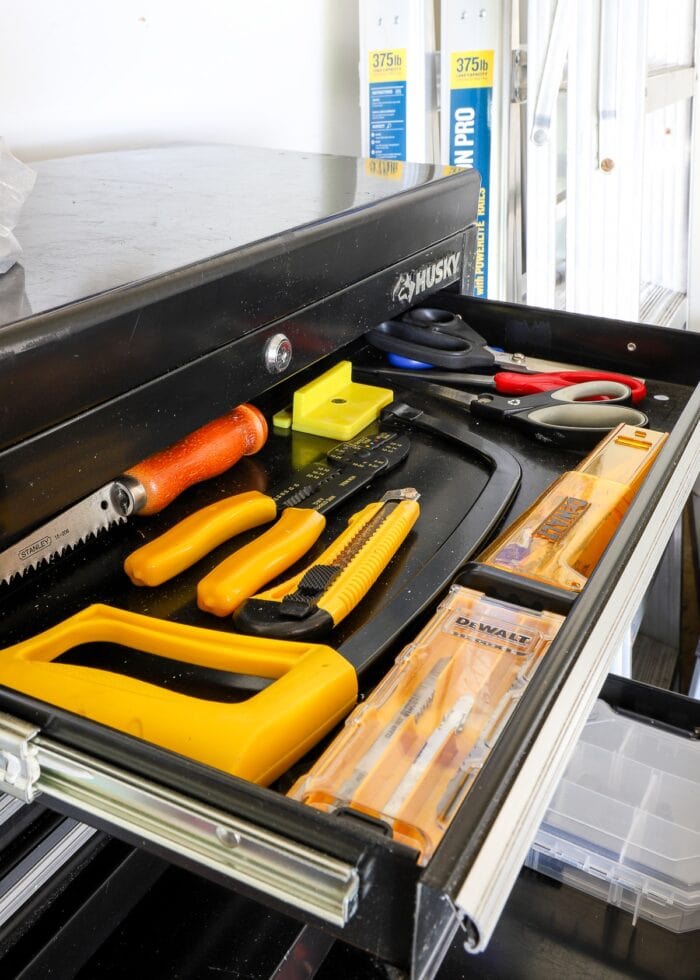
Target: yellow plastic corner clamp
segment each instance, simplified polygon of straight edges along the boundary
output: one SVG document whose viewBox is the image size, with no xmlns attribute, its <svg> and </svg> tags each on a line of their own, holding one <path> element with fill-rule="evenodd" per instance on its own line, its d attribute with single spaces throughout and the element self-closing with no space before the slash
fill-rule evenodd
<svg viewBox="0 0 700 980">
<path fill-rule="evenodd" d="M 223 771 L 263 785 L 271 783 L 347 714 L 357 698 L 357 676 L 350 663 L 330 647 L 316 644 L 262 639 L 168 622 L 95 603 L 45 632 L 0 651 L 0 684 L 163 747 Z M 273 679 L 273 683 L 243 702 L 232 704 L 201 699 L 98 668 L 54 662 L 58 656 L 81 644 L 99 642 L 115 643 L 139 651 L 204 667 Z"/>
<path fill-rule="evenodd" d="M 379 416 L 381 409 L 393 401 L 393 392 L 389 389 L 351 381 L 352 365 L 350 361 L 342 361 L 318 378 L 297 390 L 293 396 L 292 428 L 299 431 L 344 441 L 351 439 Z"/>
</svg>

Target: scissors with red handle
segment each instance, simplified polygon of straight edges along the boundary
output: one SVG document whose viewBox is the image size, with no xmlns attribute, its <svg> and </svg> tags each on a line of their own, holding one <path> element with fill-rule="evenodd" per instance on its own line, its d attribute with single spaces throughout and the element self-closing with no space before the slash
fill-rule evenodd
<svg viewBox="0 0 700 980">
<path fill-rule="evenodd" d="M 554 390 L 591 381 L 617 382 L 630 388 L 630 399 L 635 405 L 647 395 L 646 385 L 641 379 L 623 374 L 587 369 L 527 374 L 503 371 L 490 375 L 473 374 L 432 369 L 416 370 L 362 365 L 360 371 L 399 381 L 409 379 L 445 384 L 456 387 L 493 389 L 500 394 L 525 395 Z"/>
</svg>

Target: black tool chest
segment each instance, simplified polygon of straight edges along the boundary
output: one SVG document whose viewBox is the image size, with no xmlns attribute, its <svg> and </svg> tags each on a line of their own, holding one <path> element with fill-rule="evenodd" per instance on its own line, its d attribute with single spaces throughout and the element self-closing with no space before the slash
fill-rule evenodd
<svg viewBox="0 0 700 980">
<path fill-rule="evenodd" d="M 258 787 L 5 688 L 0 689 L 2 751 L 39 765 L 2 789 L 83 822 L 242 896 L 423 978 L 435 976 L 454 940 L 474 952 L 474 969 L 494 928 L 545 806 L 700 470 L 700 341 L 695 334 L 469 299 L 478 181 L 474 172 L 442 173 L 439 167 L 376 170 L 370 163 L 215 147 L 111 155 L 116 174 L 125 166 L 146 182 L 183 153 L 172 172 L 196 174 L 201 165 L 245 176 L 230 198 L 244 214 L 226 249 L 194 229 L 203 254 L 134 282 L 111 282 L 56 306 L 8 321 L 0 330 L 0 383 L 3 397 L 1 535 L 2 548 L 125 469 L 244 400 L 255 403 L 268 418 L 291 401 L 293 391 L 342 359 L 365 365 L 382 359 L 363 338 L 374 325 L 418 305 L 457 311 L 493 345 L 510 351 L 646 377 L 648 427 L 672 433 L 607 550 L 429 864 L 420 869 L 412 851 L 351 818 L 328 816 L 284 797 L 293 777 L 306 771 L 318 749 L 270 788 Z M 488 501 L 490 471 L 483 461 L 438 435 L 407 426 L 412 451 L 402 467 L 353 500 L 351 513 L 388 489 L 414 486 L 421 494 L 421 516 L 410 537 L 362 605 L 339 626 L 329 641 L 337 650 L 373 649 L 375 661 L 360 679 L 360 694 L 367 694 L 434 609 L 455 576 L 494 529 L 468 520 Z M 273 429 L 265 447 L 224 474 L 188 490 L 161 515 L 120 526 L 7 587 L 0 596 L 3 646 L 18 642 L 97 602 L 188 624 L 229 629 L 198 610 L 192 597 L 200 568 L 156 590 L 136 590 L 121 571 L 123 557 L 146 538 L 220 496 L 275 485 L 329 440 Z M 472 430 L 512 453 L 522 468 L 522 481 L 500 524 L 518 515 L 560 474 L 575 467 L 579 456 L 541 445 L 516 430 L 483 421 Z M 206 698 L 222 680 L 199 671 L 178 679 L 147 664 L 127 668 L 161 684 L 184 684 Z M 450 423 L 464 422 L 464 413 L 394 384 L 395 398 Z M 32 306 L 32 259 L 40 269 L 43 256 L 27 248 L 26 295 Z M 141 248 L 136 208 L 120 202 L 133 221 L 132 255 Z M 114 243 L 95 242 L 107 268 Z M 331 534 L 343 528 L 350 512 L 329 519 Z M 43 192 L 49 197 L 56 178 L 47 164 Z M 109 222 L 110 198 L 103 185 L 99 206 Z M 135 180 L 135 200 L 145 191 Z"/>
</svg>

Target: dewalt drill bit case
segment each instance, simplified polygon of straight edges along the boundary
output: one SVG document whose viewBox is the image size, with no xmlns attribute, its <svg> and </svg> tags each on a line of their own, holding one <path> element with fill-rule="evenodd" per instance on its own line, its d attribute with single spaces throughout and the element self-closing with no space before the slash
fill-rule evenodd
<svg viewBox="0 0 700 980">
<path fill-rule="evenodd" d="M 26 689 L 0 686 L 0 746 L 5 760 L 2 791 L 78 818 L 426 978 L 434 975 L 456 933 L 474 954 L 485 948 L 572 748 L 700 470 L 700 337 L 691 333 L 471 299 L 479 175 L 436 167 L 219 147 L 179 147 L 40 163 L 36 197 L 27 206 L 24 263 L 1 280 L 0 379 L 3 405 L 0 551 L 35 534 L 24 574 L 8 575 L 0 593 L 1 649 L 17 647 L 94 607 L 110 607 L 109 628 L 80 628 L 62 650 L 52 646 L 41 669 L 121 678 L 122 691 L 153 685 L 176 697 L 223 705 L 219 717 L 244 717 L 247 702 L 264 705 L 249 727 L 304 702 L 300 688 L 275 701 L 265 694 L 288 666 L 274 640 L 248 636 L 235 660 L 191 653 L 203 628 L 215 634 L 209 652 L 237 635 L 231 615 L 215 617 L 196 606 L 197 581 L 232 549 L 220 541 L 196 564 L 157 587 L 136 586 L 123 571 L 125 557 L 190 515 L 237 494 L 268 496 L 311 467 L 332 465 L 336 440 L 273 424 L 298 390 L 341 362 L 364 368 L 387 363 L 365 335 L 410 310 L 456 313 L 496 349 L 646 379 L 645 431 L 668 434 L 571 604 L 555 609 L 516 582 L 505 596 L 483 578 L 455 583 L 487 546 L 581 460 L 581 454 L 533 438 L 518 428 L 437 403 L 427 390 L 374 379 L 393 393 L 362 436 L 408 438 L 411 448 L 392 471 L 377 476 L 330 517 L 311 561 L 356 513 L 390 492 L 414 490 L 420 510 L 366 596 L 320 641 L 309 641 L 319 663 L 339 664 L 346 688 L 328 725 L 309 736 L 295 762 L 278 768 L 265 786 L 187 755 L 187 711 L 174 712 L 183 737 L 176 751 L 149 737 L 135 714 L 121 723 L 93 719 L 90 702 L 70 710 Z M 523 606 L 528 624 L 546 622 L 546 649 L 537 645 L 537 668 L 525 669 L 509 648 L 502 686 L 512 707 L 478 766 L 470 770 L 468 795 L 453 794 L 450 819 L 427 849 L 416 849 L 409 828 L 395 834 L 381 807 L 321 807 L 302 802 L 294 788 L 333 741 L 358 696 L 364 701 L 451 594 L 451 587 L 483 595 L 488 609 Z M 133 516 L 41 562 L 42 527 L 127 471 L 244 403 L 252 403 L 269 426 L 265 443 L 221 472 L 182 482 L 181 494 L 161 513 Z M 464 738 L 459 719 L 492 690 L 467 671 L 461 701 L 442 714 L 426 701 L 424 750 L 386 793 L 399 820 L 429 757 L 440 758 L 447 791 L 450 747 Z M 113 623 L 123 614 L 139 621 L 139 642 Z M 437 733 L 448 714 L 458 734 L 438 749 Z M 197 717 L 197 740 L 206 746 L 206 711 Z M 499 653 L 482 645 L 473 655 L 477 664 Z M 157 623 L 168 623 L 169 645 L 162 649 Z M 260 532 L 250 524 L 240 540 L 253 541 Z M 226 723 L 215 730 L 220 751 Z"/>
</svg>

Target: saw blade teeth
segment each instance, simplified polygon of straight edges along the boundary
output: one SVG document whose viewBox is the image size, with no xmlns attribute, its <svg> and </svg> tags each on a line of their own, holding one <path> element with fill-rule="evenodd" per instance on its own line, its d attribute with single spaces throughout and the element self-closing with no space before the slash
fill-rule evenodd
<svg viewBox="0 0 700 980">
<path fill-rule="evenodd" d="M 106 531 L 114 524 L 125 522 L 126 518 L 120 520 L 114 519 L 115 520 L 106 519 L 100 522 L 97 526 L 87 531 L 77 539 L 74 543 L 66 546 L 71 550 L 78 545 L 87 543 L 99 537 L 102 533 Z"/>
<path fill-rule="evenodd" d="M 0 553 L 0 583 L 10 584 L 18 575 L 22 576 L 56 560 L 80 545 L 108 530 L 112 525 L 126 523 L 127 517 L 116 504 L 112 491 L 114 484 L 109 484 L 80 501 L 15 543 L 8 549 Z"/>
</svg>

